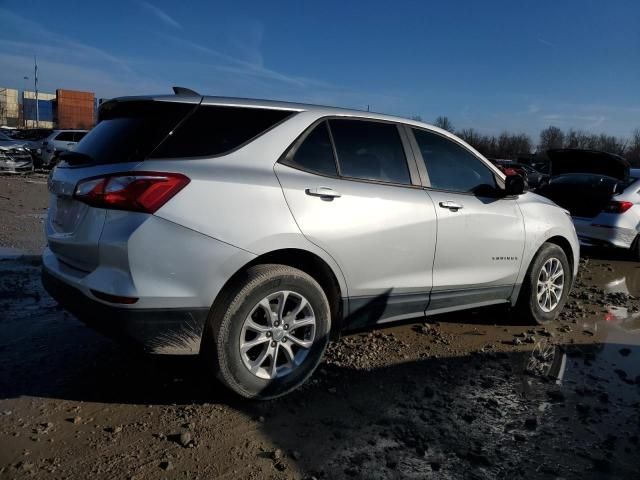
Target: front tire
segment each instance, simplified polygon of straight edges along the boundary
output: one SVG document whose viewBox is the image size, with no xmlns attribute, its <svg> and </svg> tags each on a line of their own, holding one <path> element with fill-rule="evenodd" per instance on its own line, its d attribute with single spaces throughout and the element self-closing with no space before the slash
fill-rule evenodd
<svg viewBox="0 0 640 480">
<path fill-rule="evenodd" d="M 266 400 L 282 396 L 299 387 L 308 379 L 320 362 L 328 344 L 331 323 L 329 303 L 324 291 L 314 279 L 304 272 L 288 266 L 272 264 L 252 266 L 225 291 L 210 313 L 204 338 L 203 353 L 205 360 L 214 370 L 219 380 L 234 392 L 246 398 Z"/>
<path fill-rule="evenodd" d="M 521 289 L 516 307 L 516 314 L 521 321 L 528 324 L 536 324 L 540 325 L 548 323 L 555 319 L 566 303 L 572 280 L 572 272 L 565 253 L 557 244 L 545 243 L 534 256 L 526 275 Z"/>
</svg>

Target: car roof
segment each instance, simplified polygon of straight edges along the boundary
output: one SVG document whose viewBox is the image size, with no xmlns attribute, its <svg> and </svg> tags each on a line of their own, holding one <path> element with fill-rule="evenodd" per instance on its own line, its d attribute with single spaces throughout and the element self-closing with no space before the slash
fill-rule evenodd
<svg viewBox="0 0 640 480">
<path fill-rule="evenodd" d="M 301 113 L 308 112 L 313 114 L 319 118 L 333 116 L 359 118 L 392 122 L 429 130 L 447 137 L 453 141 L 461 144 L 486 161 L 487 166 L 504 179 L 504 174 L 471 145 L 448 131 L 427 123 L 402 117 L 361 110 L 301 103 L 272 100 L 201 95 L 194 92 L 171 95 L 130 96 L 114 98 L 103 103 L 100 108 L 112 102 L 141 101 L 158 101 L 223 106 L 277 109 Z"/>
<path fill-rule="evenodd" d="M 191 103 L 195 104 L 200 102 L 204 105 L 210 105 L 255 108 L 263 108 L 285 110 L 296 112 L 310 112 L 315 113 L 319 116 L 343 116 L 363 118 L 401 123 L 427 129 L 438 132 L 446 136 L 459 139 L 449 132 L 427 123 L 402 117 L 361 110 L 284 101 L 235 97 L 188 95 L 182 94 L 178 95 L 156 95 L 120 97 L 109 101 L 161 101 Z"/>
</svg>

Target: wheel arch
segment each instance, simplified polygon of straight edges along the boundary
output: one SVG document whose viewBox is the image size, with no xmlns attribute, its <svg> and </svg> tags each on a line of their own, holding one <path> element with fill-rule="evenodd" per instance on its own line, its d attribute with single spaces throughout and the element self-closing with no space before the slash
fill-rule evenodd
<svg viewBox="0 0 640 480">
<path fill-rule="evenodd" d="M 299 248 L 283 248 L 261 254 L 240 268 L 228 279 L 220 290 L 213 303 L 212 308 L 225 297 L 224 293 L 235 284 L 242 281 L 242 277 L 250 267 L 263 264 L 273 264 L 286 265 L 300 270 L 306 273 L 319 283 L 326 295 L 329 302 L 331 313 L 331 338 L 337 338 L 342 328 L 342 320 L 344 316 L 346 305 L 344 305 L 347 295 L 344 284 L 339 281 L 340 272 L 335 272 L 326 260 L 315 253 Z"/>
<path fill-rule="evenodd" d="M 569 263 L 571 270 L 571 278 L 572 284 L 575 279 L 576 265 L 575 266 L 576 261 L 574 249 L 572 246 L 570 241 L 564 236 L 560 234 L 555 234 L 544 238 L 530 254 L 526 257 L 527 263 L 521 267 L 521 270 L 519 280 L 514 287 L 510 300 L 511 305 L 515 306 L 518 300 L 522 288 L 522 284 L 527 273 L 533 261 L 540 250 L 546 243 L 550 243 L 559 246 L 565 254 Z"/>
<path fill-rule="evenodd" d="M 565 237 L 558 235 L 549 238 L 541 245 L 536 252 L 536 255 L 544 243 L 551 243 L 556 245 L 560 247 L 564 252 L 571 267 L 572 278 L 575 266 L 575 262 L 573 249 L 569 241 Z"/>
</svg>

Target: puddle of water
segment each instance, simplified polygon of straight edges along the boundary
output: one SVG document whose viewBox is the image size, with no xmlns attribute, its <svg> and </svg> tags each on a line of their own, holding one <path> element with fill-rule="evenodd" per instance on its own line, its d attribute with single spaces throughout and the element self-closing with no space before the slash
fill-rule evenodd
<svg viewBox="0 0 640 480">
<path fill-rule="evenodd" d="M 601 287 L 607 293 L 622 293 L 634 296 L 640 298 L 640 263 L 635 262 L 617 261 L 608 261 L 605 266 L 590 266 L 590 270 L 588 275 L 590 278 L 589 282 Z"/>
</svg>

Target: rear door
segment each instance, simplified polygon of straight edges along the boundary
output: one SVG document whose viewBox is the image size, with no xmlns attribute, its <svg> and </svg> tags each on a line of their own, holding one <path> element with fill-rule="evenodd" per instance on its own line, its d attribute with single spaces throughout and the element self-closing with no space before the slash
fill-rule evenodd
<svg viewBox="0 0 640 480">
<path fill-rule="evenodd" d="M 405 152 L 406 140 L 396 124 L 356 119 L 332 119 L 318 124 L 304 134 L 275 168 L 291 210 L 302 232 L 309 240 L 325 250 L 336 260 L 347 280 L 350 309 L 349 326 L 360 327 L 369 324 L 421 315 L 427 305 L 432 283 L 432 268 L 436 235 L 435 213 L 433 203 L 420 187 L 415 163 L 409 163 Z"/>
<path fill-rule="evenodd" d="M 520 269 L 521 259 L 525 241 L 523 219 L 515 197 L 502 197 L 497 195 L 498 187 L 494 171 L 473 153 L 462 145 L 438 133 L 419 129 L 412 129 L 412 143 L 417 151 L 419 166 L 425 167 L 427 191 L 435 206 L 438 223 L 437 247 L 435 254 L 433 272 L 433 287 L 429 309 L 431 313 L 501 302 L 510 296 Z"/>
</svg>

